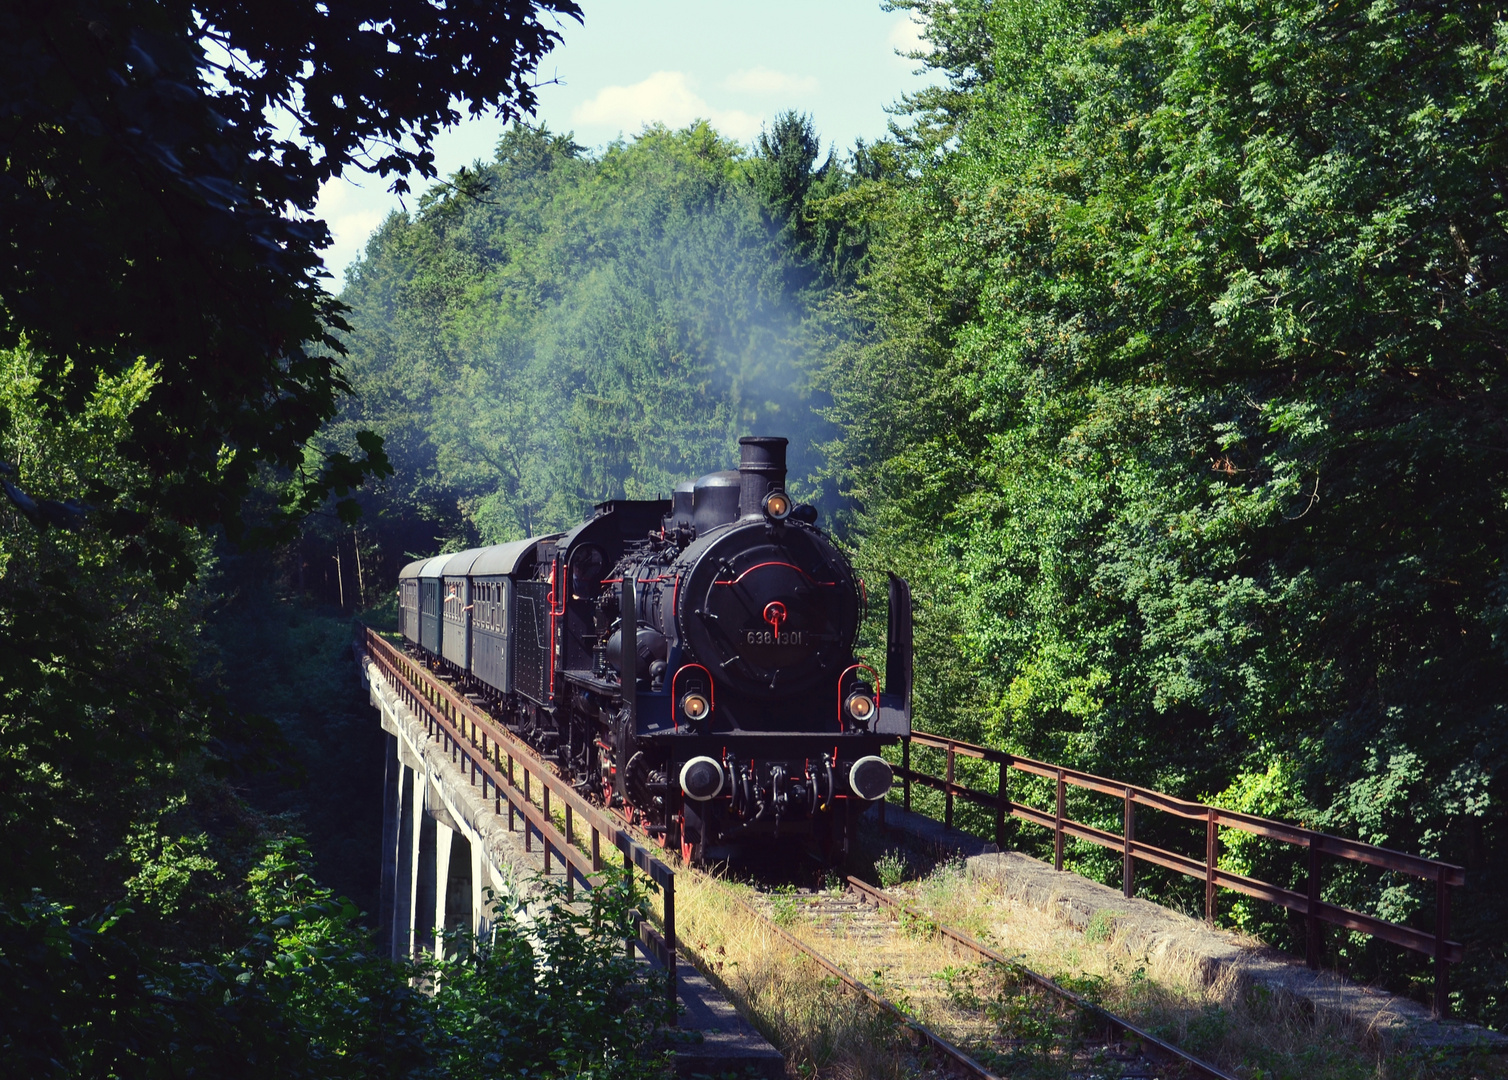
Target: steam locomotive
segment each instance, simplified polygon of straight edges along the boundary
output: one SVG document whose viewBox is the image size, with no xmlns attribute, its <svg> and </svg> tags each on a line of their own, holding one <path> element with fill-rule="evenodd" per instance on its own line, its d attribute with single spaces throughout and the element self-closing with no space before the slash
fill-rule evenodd
<svg viewBox="0 0 1508 1080">
<path fill-rule="evenodd" d="M 868 596 L 850 563 L 817 524 L 816 508 L 797 504 L 785 490 L 786 438 L 745 437 L 738 470 L 715 472 L 676 486 L 671 500 L 614 500 L 597 505 L 591 518 L 568 532 L 411 562 L 400 573 L 400 629 L 411 651 L 486 703 L 498 719 L 560 768 L 578 790 L 616 808 L 694 862 L 726 858 L 751 845 L 800 843 L 829 862 L 847 850 L 859 810 L 888 793 L 894 776 L 879 750 L 909 733 L 912 662 L 911 600 L 907 582 L 890 575 L 885 679 L 853 652 Z"/>
</svg>

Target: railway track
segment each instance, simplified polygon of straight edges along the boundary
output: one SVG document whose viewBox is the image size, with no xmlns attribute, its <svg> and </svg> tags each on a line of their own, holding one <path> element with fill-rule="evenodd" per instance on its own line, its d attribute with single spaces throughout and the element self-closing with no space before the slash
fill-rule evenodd
<svg viewBox="0 0 1508 1080">
<path fill-rule="evenodd" d="M 1063 1074 L 1081 1080 L 1117 1077 L 1142 1080 L 1233 1080 L 1237 1078 L 1116 1015 L 1085 997 L 858 878 L 849 877 L 841 890 L 797 890 L 789 886 L 757 894 L 752 902 L 734 898 L 773 933 L 834 977 L 896 1019 L 937 1056 L 939 1065 L 989 1080 L 999 1080 L 1024 1058 L 1057 1058 Z M 1056 1005 L 1056 1017 L 1033 1008 L 1019 991 L 1024 989 Z M 658 843 L 632 824 L 628 828 L 647 844 Z M 682 864 L 679 873 L 706 875 Z"/>
<path fill-rule="evenodd" d="M 1136 1077 L 1148 1080 L 1236 1080 L 1230 1075 L 1106 1010 L 1089 999 L 860 880 L 850 877 L 842 890 L 806 891 L 783 889 L 758 894 L 752 902 L 740 901 L 775 934 L 842 983 L 905 1025 L 941 1066 L 991 1080 L 1017 1073 L 1023 1066 L 1057 1065 L 1055 1071 L 1074 1078 Z"/>
</svg>

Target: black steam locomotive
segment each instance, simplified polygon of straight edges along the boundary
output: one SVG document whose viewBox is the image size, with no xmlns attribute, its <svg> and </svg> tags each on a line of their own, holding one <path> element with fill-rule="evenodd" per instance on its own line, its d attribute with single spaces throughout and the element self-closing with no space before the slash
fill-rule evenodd
<svg viewBox="0 0 1508 1080">
<path fill-rule="evenodd" d="M 715 472 L 676 487 L 672 500 L 615 500 L 598 505 L 592 518 L 568 532 L 413 562 L 400 575 L 400 629 L 413 650 L 488 703 L 498 719 L 557 764 L 582 792 L 604 799 L 695 862 L 725 857 L 752 840 L 800 837 L 829 860 L 846 850 L 858 810 L 888 793 L 893 775 L 879 748 L 909 733 L 912 650 L 910 593 L 904 580 L 890 576 L 885 680 L 853 653 L 867 597 L 848 560 L 816 525 L 816 508 L 795 504 L 785 490 L 785 438 L 743 437 L 739 471 Z"/>
</svg>

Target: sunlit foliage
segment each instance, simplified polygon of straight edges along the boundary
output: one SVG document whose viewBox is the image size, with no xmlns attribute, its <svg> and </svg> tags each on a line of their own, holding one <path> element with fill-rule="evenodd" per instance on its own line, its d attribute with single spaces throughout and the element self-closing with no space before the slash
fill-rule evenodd
<svg viewBox="0 0 1508 1080">
<path fill-rule="evenodd" d="M 1508 31 L 1495 7 L 1339 3 L 917 3 L 945 86 L 915 96 L 897 138 L 905 157 L 870 185 L 871 214 L 887 225 L 865 269 L 864 290 L 831 305 L 855 336 L 829 357 L 824 377 L 843 436 L 830 454 L 869 554 L 917 577 L 923 603 L 922 723 L 1097 771 L 1465 864 L 1470 884 L 1455 906 L 1455 929 L 1472 945 L 1457 1000 L 1469 1015 L 1501 1021 L 1501 828 L 1504 800 L 1508 514 L 1503 199 Z M 1327 898 L 1430 926 L 1432 890 L 1407 880 L 1332 871 Z M 1332 934 L 1331 956 L 1404 982 L 1427 974 L 1391 949 Z M 1302 870 L 1248 844 L 1228 851 L 1227 864 L 1284 878 Z M 1235 916 L 1281 940 L 1293 940 L 1281 919 L 1240 902 Z M 1086 852 L 1087 869 L 1115 873 Z"/>
<path fill-rule="evenodd" d="M 352 310 L 348 370 L 359 395 L 342 421 L 381 432 L 399 475 L 373 496 L 387 514 L 425 516 L 442 539 L 496 541 L 570 526 L 603 498 L 664 496 L 677 481 L 737 461 L 736 437 L 758 431 L 792 437 L 792 468 L 798 482 L 810 471 L 822 426 L 811 411 L 809 346 L 802 321 L 812 276 L 791 243 L 793 212 L 778 199 L 797 207 L 823 180 L 809 121 L 795 117 L 766 137 L 766 154 L 753 157 L 703 124 L 678 132 L 655 128 L 592 157 L 565 137 L 519 126 L 504 133 L 494 161 L 474 171 L 466 188 L 446 187 L 426 198 L 412 217 L 395 215 L 375 234 L 342 295 Z"/>
</svg>

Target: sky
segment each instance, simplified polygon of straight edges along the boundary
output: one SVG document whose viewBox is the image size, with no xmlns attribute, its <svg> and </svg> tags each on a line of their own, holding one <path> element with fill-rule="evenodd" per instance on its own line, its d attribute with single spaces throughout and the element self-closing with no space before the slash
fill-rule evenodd
<svg viewBox="0 0 1508 1080">
<path fill-rule="evenodd" d="M 792 109 L 811 114 L 823 143 L 846 151 L 858 137 L 870 142 L 886 134 L 887 106 L 935 79 L 918 73 L 918 62 L 896 54 L 922 47 L 908 13 L 883 11 L 878 0 L 743 0 L 581 0 L 586 23 L 562 22 L 563 42 L 540 64 L 537 119 L 556 132 L 574 132 L 577 143 L 596 149 L 619 137 L 631 138 L 653 121 L 679 128 L 696 119 L 708 119 L 720 133 L 748 143 L 781 111 Z M 361 254 L 372 231 L 400 204 L 381 178 L 353 172 L 324 186 L 316 212 L 331 228 L 335 244 L 324 252 L 333 290 L 342 286 L 345 268 Z M 435 143 L 437 167 L 442 177 L 478 160 L 490 160 L 502 126 L 488 115 L 444 132 Z"/>
</svg>

